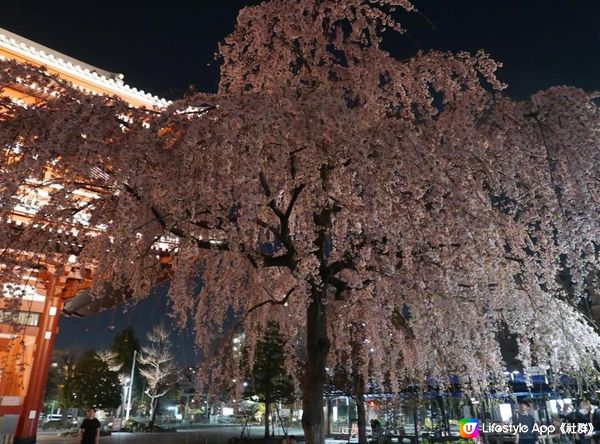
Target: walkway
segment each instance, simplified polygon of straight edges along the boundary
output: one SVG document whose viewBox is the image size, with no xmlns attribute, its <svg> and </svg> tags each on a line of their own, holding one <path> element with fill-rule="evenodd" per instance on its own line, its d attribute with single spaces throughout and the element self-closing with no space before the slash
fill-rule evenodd
<svg viewBox="0 0 600 444">
<path fill-rule="evenodd" d="M 241 426 L 235 426 L 227 427 L 221 426 L 214 427 L 205 427 L 193 430 L 184 430 L 174 433 L 114 433 L 110 436 L 100 438 L 100 444 L 117 444 L 121 443 L 128 444 L 227 444 L 229 439 L 235 437 L 239 437 L 241 432 Z M 37 442 L 44 444 L 75 444 L 80 442 L 76 437 L 60 437 L 55 433 L 43 432 L 39 432 Z M 251 431 L 252 436 L 260 437 L 264 432 L 264 427 L 254 426 Z M 290 432 L 302 436 L 301 430 L 294 430 Z"/>
</svg>

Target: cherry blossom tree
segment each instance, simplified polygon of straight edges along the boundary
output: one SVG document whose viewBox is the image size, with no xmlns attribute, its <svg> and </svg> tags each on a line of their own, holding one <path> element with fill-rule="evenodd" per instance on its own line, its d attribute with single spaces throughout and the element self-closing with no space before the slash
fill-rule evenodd
<svg viewBox="0 0 600 444">
<path fill-rule="evenodd" d="M 290 358 L 298 337 L 303 339 L 303 361 L 287 360 L 288 367 L 300 365 L 306 443 L 323 443 L 325 434 L 322 401 L 326 366 L 354 359 L 369 376 L 395 391 L 405 383 L 458 375 L 465 390 L 479 392 L 504 385 L 504 366 L 497 333 L 505 328 L 517 338 L 521 363 L 588 377 L 596 374 L 594 357 L 600 352 L 600 341 L 592 325 L 574 306 L 587 292 L 588 275 L 598 268 L 600 176 L 600 120 L 595 96 L 575 88 L 555 87 L 518 102 L 505 96 L 495 74 L 498 64 L 485 53 L 420 52 L 405 60 L 396 59 L 380 47 L 384 29 L 404 32 L 393 9 L 416 10 L 407 0 L 305 0 L 294 2 L 275 0 L 241 10 L 235 30 L 220 46 L 221 78 L 218 93 L 188 96 L 162 111 L 129 108 L 120 99 L 87 95 L 39 69 L 0 61 L 0 85 L 33 86 L 56 97 L 29 108 L 3 99 L 0 121 L 0 146 L 6 147 L 1 161 L 0 198 L 3 219 L 43 191 L 48 197 L 32 211 L 31 221 L 0 232 L 7 271 L 23 249 L 59 258 L 76 253 L 79 263 L 93 266 L 98 295 L 107 288 L 127 288 L 133 297 L 143 297 L 159 280 L 169 278 L 173 310 L 184 324 L 191 316 L 197 327 L 197 343 L 214 358 L 214 383 L 230 384 L 237 368 L 228 364 L 231 324 L 243 331 L 251 356 L 255 348 L 257 327 L 271 320 L 284 324 Z M 349 338 L 352 325 L 361 325 L 365 341 L 353 351 Z M 568 289 L 556 277 L 568 271 Z"/>
</svg>

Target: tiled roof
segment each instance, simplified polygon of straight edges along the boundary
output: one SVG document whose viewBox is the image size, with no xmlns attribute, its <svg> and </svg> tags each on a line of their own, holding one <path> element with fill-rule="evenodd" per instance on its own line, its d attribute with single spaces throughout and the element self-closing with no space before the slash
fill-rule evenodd
<svg viewBox="0 0 600 444">
<path fill-rule="evenodd" d="M 89 83 L 126 99 L 130 98 L 147 106 L 160 108 L 168 106 L 171 102 L 125 84 L 123 75 L 106 71 L 85 63 L 1 28 L 0 29 L 0 49 L 3 48 L 24 58 L 57 71 L 66 73 L 85 80 Z"/>
</svg>

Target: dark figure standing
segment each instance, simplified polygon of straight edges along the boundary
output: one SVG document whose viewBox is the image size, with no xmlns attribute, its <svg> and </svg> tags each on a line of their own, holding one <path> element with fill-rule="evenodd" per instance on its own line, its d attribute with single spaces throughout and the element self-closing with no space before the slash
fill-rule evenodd
<svg viewBox="0 0 600 444">
<path fill-rule="evenodd" d="M 590 401 L 586 399 L 582 399 L 579 404 L 579 408 L 573 413 L 572 418 L 572 422 L 577 425 L 578 429 L 582 426 L 583 430 L 587 430 L 587 426 L 590 422 L 593 423 L 593 418 Z M 579 444 L 590 444 L 592 435 L 589 435 L 585 433 L 577 433 L 575 441 Z"/>
<path fill-rule="evenodd" d="M 519 412 L 515 419 L 514 424 L 518 426 L 523 426 L 524 432 L 519 433 L 519 437 L 518 444 L 534 444 L 537 439 L 537 435 L 534 431 L 533 428 L 535 424 L 535 419 L 529 412 L 530 408 L 530 404 L 527 400 L 523 400 L 519 402 Z"/>
<path fill-rule="evenodd" d="M 81 438 L 81 444 L 98 444 L 99 442 L 100 429 L 101 425 L 99 421 L 95 416 L 95 408 L 88 408 L 86 417 L 81 424 L 79 428 L 79 435 Z"/>
<path fill-rule="evenodd" d="M 297 440 L 295 435 L 291 435 L 287 437 L 287 440 L 283 441 L 287 444 L 297 444 Z"/>
<path fill-rule="evenodd" d="M 592 421 L 593 429 L 592 435 L 594 444 L 600 444 L 600 407 L 596 407 L 593 411 L 591 423 Z M 598 405 L 598 400 L 596 400 L 595 405 Z"/>
<path fill-rule="evenodd" d="M 374 419 L 369 423 L 371 424 L 372 432 L 372 443 L 375 444 L 382 444 L 383 438 L 383 430 L 381 424 L 378 419 Z"/>
</svg>

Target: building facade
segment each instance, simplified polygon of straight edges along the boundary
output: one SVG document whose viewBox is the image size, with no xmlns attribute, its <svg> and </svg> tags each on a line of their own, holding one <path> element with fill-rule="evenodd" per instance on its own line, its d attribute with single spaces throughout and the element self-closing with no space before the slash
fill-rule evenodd
<svg viewBox="0 0 600 444">
<path fill-rule="evenodd" d="M 69 257 L 68 263 L 57 263 L 56 259 L 39 252 L 22 251 L 24 263 L 18 276 L 11 279 L 0 278 L 0 439 L 10 440 L 14 437 L 14 443 L 32 443 L 36 441 L 37 427 L 42 409 L 43 396 L 48 374 L 54 340 L 58 330 L 58 320 L 66 303 L 78 297 L 92 286 L 93 269 L 79 265 L 75 256 Z M 0 60 L 11 60 L 36 66 L 69 82 L 79 89 L 88 93 L 111 96 L 117 96 L 132 106 L 153 109 L 165 108 L 170 102 L 126 85 L 121 75 L 99 69 L 0 28 Z M 33 194 L 25 183 L 15 195 L 20 201 L 7 220 L 1 221 L 5 229 L 27 225 L 37 210 L 50 195 L 47 190 L 37 188 Z M 9 85 L 0 84 L 0 94 L 23 106 L 34 106 L 52 99 L 51 91 L 43 90 L 36 85 L 23 82 Z M 88 190 L 81 190 L 80 200 L 93 199 Z M 1 246 L 3 252 L 8 246 Z"/>
</svg>

